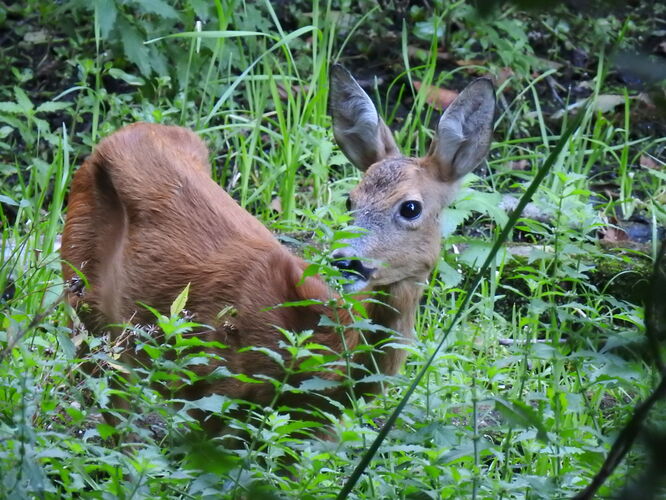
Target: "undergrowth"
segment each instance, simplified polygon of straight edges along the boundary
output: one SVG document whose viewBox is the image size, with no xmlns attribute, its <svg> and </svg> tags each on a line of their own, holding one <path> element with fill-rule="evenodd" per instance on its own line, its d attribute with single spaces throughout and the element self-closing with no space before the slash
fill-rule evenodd
<svg viewBox="0 0 666 500">
<path fill-rule="evenodd" d="M 32 2 L 3 9 L 40 28 L 67 15 L 75 28 L 57 32 L 56 81 L 40 86 L 34 72 L 3 51 L 11 72 L 0 89 L 0 219 L 2 223 L 0 291 L 0 496 L 7 498 L 333 498 L 433 350 L 510 214 L 502 195 L 521 196 L 573 116 L 565 112 L 556 118 L 547 112 L 542 89 L 559 72 L 535 54 L 529 28 L 545 25 L 547 37 L 565 45 L 570 27 L 562 13 L 528 14 L 511 7 L 484 18 L 463 2 L 432 2 L 433 6 L 387 11 L 373 2 L 246 2 L 242 0 L 101 2 Z M 293 436 L 296 431 L 310 432 L 285 409 L 253 408 L 241 419 L 233 412 L 244 403 L 213 396 L 180 407 L 153 387 L 193 383 L 191 344 L 183 334 L 199 327 L 187 318 L 186 294 L 176 298 L 171 312 L 157 311 L 155 326 L 132 327 L 154 363 L 134 377 L 118 362 L 118 353 L 77 329 L 75 314 L 61 302 L 62 282 L 58 249 L 71 173 L 99 139 L 129 122 L 140 120 L 193 127 L 209 145 L 215 181 L 324 273 L 329 272 L 324 254 L 344 235 L 346 193 L 358 182 L 358 175 L 334 144 L 327 114 L 327 72 L 335 60 L 352 66 L 393 129 L 402 152 L 424 154 L 440 111 L 432 106 L 432 88 L 459 88 L 480 74 L 497 77 L 499 101 L 495 137 L 486 169 L 466 180 L 455 202 L 442 219 L 443 249 L 439 265 L 427 285 L 406 367 L 374 402 L 359 400 L 339 419 L 329 418 L 335 440 Z M 598 470 L 615 434 L 659 380 L 644 343 L 644 312 L 640 298 L 615 294 L 611 283 L 630 272 L 623 265 L 635 258 L 649 262 L 657 253 L 659 229 L 665 225 L 666 176 L 663 167 L 664 138 L 635 134 L 632 122 L 636 96 L 607 82 L 613 59 L 603 50 L 590 77 L 583 120 L 532 200 L 539 217 L 524 216 L 501 251 L 385 441 L 351 494 L 353 498 L 564 498 L 583 488 Z M 616 221 L 634 216 L 653 222 L 649 246 L 615 253 L 598 244 L 599 235 Z M 639 26 L 609 17 L 610 26 L 596 20 L 589 49 L 627 47 Z M 632 452 L 599 492 L 606 499 L 627 485 L 649 464 L 649 442 Z M 188 411 L 197 408 L 223 414 L 236 434 L 205 439 Z M 396 60 L 373 82 L 372 70 L 349 55 L 378 53 L 377 43 L 391 44 Z M 296 358 L 312 356 L 306 332 L 283 332 L 285 348 Z M 605 281 L 591 279 L 601 261 L 619 262 L 619 271 Z M 94 355 L 93 375 L 76 351 L 86 341 Z M 610 178 L 618 185 L 617 195 L 600 196 L 596 184 Z M 663 431 L 663 404 L 648 423 L 654 432 Z M 110 409 L 114 396 L 130 401 L 131 413 Z M 611 91 L 622 100 L 609 114 L 602 105 Z M 100 410 L 116 411 L 117 426 L 102 421 Z M 442 60 L 467 60 L 452 70 L 442 71 Z M 153 327 L 165 333 L 168 343 L 154 342 Z M 164 353 L 172 348 L 179 354 L 173 362 Z M 578 100 L 571 95 L 561 110 Z M 230 448 L 228 438 L 242 443 Z"/>
</svg>

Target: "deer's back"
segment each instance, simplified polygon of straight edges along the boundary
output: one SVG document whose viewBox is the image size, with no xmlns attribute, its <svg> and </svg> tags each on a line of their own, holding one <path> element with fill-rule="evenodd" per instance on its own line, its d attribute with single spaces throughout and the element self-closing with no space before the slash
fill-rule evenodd
<svg viewBox="0 0 666 500">
<path fill-rule="evenodd" d="M 245 329 L 248 333 L 242 341 L 247 346 L 272 323 L 296 330 L 293 325 L 315 327 L 319 317 L 301 310 L 299 314 L 260 310 L 280 303 L 302 299 L 301 293 L 325 297 L 328 289 L 317 279 L 309 279 L 306 287 L 293 291 L 306 264 L 287 252 L 261 223 L 241 207 L 210 178 L 207 149 L 195 134 L 186 129 L 147 124 L 136 124 L 124 128 L 103 140 L 75 175 L 70 196 L 68 216 L 63 236 L 62 258 L 85 273 L 90 285 L 82 299 L 92 307 L 92 313 L 84 320 L 96 329 L 110 323 L 141 319 L 149 316 L 135 304 L 142 302 L 164 311 L 186 285 L 192 283 L 188 307 L 196 314 L 195 320 L 208 324 L 218 321 L 217 314 L 228 305 L 238 310 L 237 323 L 229 331 Z M 70 279 L 75 274 L 67 264 L 63 266 L 65 277 Z"/>
</svg>

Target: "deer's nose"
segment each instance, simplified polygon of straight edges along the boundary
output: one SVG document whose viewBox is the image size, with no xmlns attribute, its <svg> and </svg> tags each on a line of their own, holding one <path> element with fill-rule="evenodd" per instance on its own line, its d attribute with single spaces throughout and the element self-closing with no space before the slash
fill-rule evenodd
<svg viewBox="0 0 666 500">
<path fill-rule="evenodd" d="M 355 257 L 348 254 L 343 250 L 337 250 L 332 255 L 332 264 L 340 270 L 345 278 L 356 279 L 362 279 L 368 282 L 375 270 L 374 268 L 367 267 L 362 261 Z"/>
</svg>

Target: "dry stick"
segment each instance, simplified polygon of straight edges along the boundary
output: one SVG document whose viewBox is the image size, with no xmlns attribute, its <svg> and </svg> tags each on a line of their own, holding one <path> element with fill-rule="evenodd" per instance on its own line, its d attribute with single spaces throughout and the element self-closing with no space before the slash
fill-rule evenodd
<svg viewBox="0 0 666 500">
<path fill-rule="evenodd" d="M 345 500 L 376 453 L 421 380 L 424 376 L 455 325 L 462 315 L 473 294 L 501 246 L 505 242 L 524 209 L 560 154 L 569 139 L 580 125 L 586 112 L 587 106 L 584 106 L 573 119 L 569 127 L 564 131 L 559 140 L 543 164 L 537 172 L 532 182 L 525 192 L 493 246 L 485 261 L 468 286 L 460 307 L 443 333 L 440 341 L 427 361 L 408 388 L 405 394 L 383 426 L 375 439 L 363 456 L 337 496 L 337 500 Z"/>
<path fill-rule="evenodd" d="M 640 432 L 651 408 L 658 400 L 666 398 L 666 370 L 663 366 L 663 361 L 657 356 L 656 361 L 661 371 L 661 381 L 650 397 L 637 407 L 631 419 L 617 437 L 603 465 L 588 487 L 573 497 L 573 500 L 583 500 L 592 499 L 599 487 L 605 482 L 622 460 L 633 444 Z M 663 300 L 663 294 L 666 289 L 666 240 L 662 244 L 660 254 L 655 264 L 651 287 L 651 296 L 646 308 L 646 336 L 653 344 L 653 348 L 658 348 L 658 341 L 666 339 L 666 305 Z"/>
</svg>

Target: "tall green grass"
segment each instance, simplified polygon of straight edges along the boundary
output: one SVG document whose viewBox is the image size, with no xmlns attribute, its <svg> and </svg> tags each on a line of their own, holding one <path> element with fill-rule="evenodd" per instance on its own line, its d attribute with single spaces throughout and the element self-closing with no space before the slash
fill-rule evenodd
<svg viewBox="0 0 666 500">
<path fill-rule="evenodd" d="M 126 95 L 108 94 L 102 82 L 112 74 L 102 59 L 105 42 L 97 32 L 89 35 L 98 47 L 86 63 L 81 57 L 82 83 L 65 95 L 75 95 L 74 106 L 66 110 L 68 129 L 49 130 L 50 146 L 31 145 L 3 167 L 3 197 L 0 290 L 13 283 L 13 296 L 0 305 L 0 497 L 86 497 L 153 498 L 256 497 L 333 498 L 439 341 L 449 318 L 459 309 L 466 282 L 482 263 L 508 214 L 499 206 L 500 192 L 522 193 L 556 143 L 568 120 L 548 121 L 537 89 L 554 72 L 513 76 L 504 85 L 487 175 L 467 179 L 453 208 L 446 212 L 441 263 L 427 285 L 407 366 L 385 395 L 372 402 L 358 401 L 334 426 L 338 441 L 295 439 L 288 414 L 267 410 L 255 420 L 236 424 L 256 434 L 241 451 L 224 450 L 207 440 L 192 448 L 182 436 L 194 426 L 184 411 L 176 411 L 143 385 L 125 390 L 139 408 L 159 415 L 163 426 L 155 431 L 142 415 L 129 415 L 118 429 L 111 429 L 99 419 L 99 408 L 107 406 L 113 372 L 90 378 L 81 372 L 70 327 L 71 312 L 62 304 L 31 329 L 31 320 L 50 308 L 63 289 L 57 243 L 64 218 L 66 193 L 73 170 L 97 139 L 135 118 L 193 126 L 210 144 L 214 178 L 249 210 L 287 239 L 315 234 L 318 239 L 306 253 L 316 260 L 333 241 L 344 220 L 344 196 L 360 177 L 333 144 L 327 107 L 327 74 L 332 61 L 351 62 L 344 49 L 360 33 L 371 33 L 381 12 L 373 9 L 346 20 L 337 3 L 318 1 L 296 29 L 285 29 L 271 2 L 215 1 L 215 16 L 202 30 L 185 25 L 186 33 L 152 42 L 179 54 L 184 72 L 183 83 L 165 81 Z M 666 220 L 661 204 L 637 199 L 640 191 L 665 196 L 665 178 L 657 173 L 631 176 L 640 157 L 663 146 L 663 139 L 635 138 L 631 131 L 631 98 L 626 95 L 621 124 L 594 110 L 594 100 L 605 91 L 601 65 L 587 115 L 533 199 L 551 222 L 521 219 L 516 230 L 530 244 L 527 258 L 500 254 L 390 433 L 350 496 L 354 498 L 556 498 L 570 496 L 588 483 L 608 450 L 610 439 L 655 382 L 655 371 L 633 349 L 643 332 L 641 306 L 612 297 L 588 278 L 595 258 L 609 258 L 595 243 L 598 228 L 620 207 L 624 216 L 646 208 L 657 225 Z M 409 55 L 410 32 L 406 24 L 398 41 L 403 69 L 382 87 L 368 89 L 388 123 L 399 126 L 396 137 L 404 153 L 425 155 L 438 112 L 427 103 L 428 86 L 451 86 L 452 74 L 437 70 L 440 42 L 435 28 L 423 61 Z M 598 203 L 591 185 L 609 163 L 616 167 L 621 199 Z M 638 450 L 623 464 L 600 493 L 609 496 L 640 468 L 646 459 Z M 45 135 L 34 120 L 3 141 Z M 457 69 L 467 79 L 499 66 Z M 453 229 L 462 222 L 484 234 L 481 238 Z M 454 12 L 447 7 L 435 13 L 447 27 Z M 175 329 L 184 325 L 176 315 L 163 321 Z M 293 348 L 302 350 L 302 338 L 292 337 Z M 294 457 L 284 474 L 285 455 Z M 522 171 L 512 168 L 518 161 L 527 165 Z"/>
</svg>

